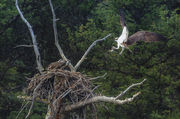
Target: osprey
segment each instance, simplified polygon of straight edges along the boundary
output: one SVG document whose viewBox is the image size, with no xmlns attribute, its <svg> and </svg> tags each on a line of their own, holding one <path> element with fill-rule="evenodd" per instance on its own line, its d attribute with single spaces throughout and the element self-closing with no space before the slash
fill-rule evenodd
<svg viewBox="0 0 180 119">
<path fill-rule="evenodd" d="M 127 25 L 126 27 L 124 16 L 122 11 L 120 8 L 120 22 L 123 29 L 122 33 L 119 37 L 115 38 L 115 40 L 117 43 L 117 47 L 114 47 L 114 45 L 110 51 L 111 51 L 111 52 L 115 50 L 113 49 L 119 49 L 120 46 L 122 49 L 120 53 L 119 52 L 120 56 L 123 52 L 125 48 L 129 50 L 131 52 L 132 52 L 128 47 L 129 45 L 133 45 L 135 43 L 139 41 L 150 42 L 163 41 L 167 41 L 167 39 L 163 36 L 159 34 L 153 32 L 143 31 L 139 31 L 132 35 L 128 38 L 129 31 L 128 30 Z"/>
<path fill-rule="evenodd" d="M 129 31 L 128 30 L 127 25 L 126 27 L 124 16 L 122 10 L 120 10 L 120 22 L 123 29 L 122 33 L 119 37 L 115 38 L 115 40 L 117 43 L 117 47 L 115 47 L 113 46 L 111 50 L 111 52 L 115 50 L 113 49 L 119 49 L 120 46 L 122 49 L 120 53 L 120 56 L 126 47 L 128 49 L 131 51 L 127 46 L 125 43 L 126 41 L 127 43 Z"/>
</svg>

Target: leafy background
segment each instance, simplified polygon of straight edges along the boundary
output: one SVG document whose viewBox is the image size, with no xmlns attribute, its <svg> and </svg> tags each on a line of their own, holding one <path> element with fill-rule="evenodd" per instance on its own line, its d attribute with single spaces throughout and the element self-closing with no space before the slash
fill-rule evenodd
<svg viewBox="0 0 180 119">
<path fill-rule="evenodd" d="M 105 78 L 94 81 L 94 85 L 101 85 L 96 93 L 101 93 L 108 96 L 112 96 L 116 95 L 133 83 L 139 82 L 146 78 L 148 79 L 142 86 L 134 88 L 126 95 L 127 98 L 139 90 L 143 93 L 134 101 L 126 105 L 98 104 L 98 119 L 165 119 L 180 119 L 180 113 L 180 45 L 180 0 L 174 0 L 101 0 L 57 0 L 53 2 L 58 20 L 57 22 L 59 39 L 60 44 L 64 50 L 65 55 L 70 59 L 73 64 L 77 62 L 92 42 L 95 40 L 103 37 L 109 33 L 113 35 L 107 40 L 96 45 L 90 53 L 85 61 L 82 65 L 79 71 L 89 76 L 95 77 L 107 73 Z M 24 91 L 29 81 L 27 77 L 31 77 L 37 72 L 34 53 L 32 48 L 20 47 L 15 49 L 16 45 L 31 44 L 31 38 L 28 30 L 26 26 L 21 20 L 15 7 L 15 1 L 0 0 L 0 5 L 0 119 L 11 119 L 16 117 L 22 106 L 25 102 L 16 98 L 19 95 L 24 95 Z M 54 44 L 54 39 L 52 25 L 52 16 L 48 2 L 43 0 L 38 1 L 34 0 L 20 0 L 20 6 L 25 16 L 32 25 L 35 32 L 42 57 L 42 62 L 45 67 L 51 62 L 61 59 Z M 130 35 L 138 31 L 143 30 L 159 33 L 165 36 L 169 40 L 164 42 L 148 43 L 140 42 L 130 47 L 133 52 L 133 55 L 127 50 L 120 56 L 117 51 L 112 53 L 108 52 L 112 45 L 115 45 L 114 38 L 119 36 L 121 33 L 119 10 L 121 7 L 124 11 L 126 20 L 130 33 Z M 45 117 L 47 106 L 36 102 L 31 119 L 40 119 Z M 28 110 L 28 105 L 21 114 L 19 118 L 24 118 Z"/>
</svg>

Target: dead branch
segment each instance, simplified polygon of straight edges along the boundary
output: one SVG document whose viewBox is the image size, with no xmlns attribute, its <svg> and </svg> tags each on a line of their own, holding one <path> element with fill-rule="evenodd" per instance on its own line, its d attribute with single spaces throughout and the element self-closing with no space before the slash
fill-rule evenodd
<svg viewBox="0 0 180 119">
<path fill-rule="evenodd" d="M 30 102 L 29 100 L 25 105 L 24 103 L 24 107 L 22 104 L 22 107 L 17 116 L 16 115 L 16 119 L 18 119 L 19 116 L 24 109 Z"/>
<path fill-rule="evenodd" d="M 122 105 L 120 104 L 124 104 L 132 101 L 140 94 L 140 92 L 136 93 L 137 94 L 134 94 L 132 98 L 127 98 L 123 100 L 119 100 L 118 98 L 122 97 L 124 94 L 132 88 L 136 86 L 141 85 L 147 80 L 145 78 L 143 81 L 139 83 L 133 84 L 130 86 L 125 90 L 117 96 L 115 97 L 100 96 L 96 96 L 88 99 L 84 101 L 79 102 L 71 105 L 67 105 L 64 110 L 67 111 L 72 111 L 72 110 L 80 108 L 86 105 L 98 102 L 107 102 Z"/>
<path fill-rule="evenodd" d="M 112 35 L 110 34 L 108 34 L 108 35 L 101 39 L 99 39 L 93 42 L 90 46 L 86 51 L 82 57 L 75 66 L 74 69 L 75 67 L 75 71 L 78 69 L 82 62 L 83 62 L 90 51 L 96 44 L 98 42 L 105 40 L 110 36 Z"/>
<path fill-rule="evenodd" d="M 36 38 L 34 34 L 34 32 L 31 25 L 30 24 L 25 18 L 23 15 L 23 14 L 20 9 L 18 5 L 18 0 L 16 0 L 16 3 L 15 4 L 17 9 L 19 13 L 21 18 L 27 26 L 30 32 L 33 44 L 34 48 L 33 46 L 36 57 L 37 67 L 40 73 L 42 73 L 42 72 L 44 69 L 41 62 L 41 58 L 37 44 L 37 42 Z"/>
<path fill-rule="evenodd" d="M 32 107 L 33 109 L 34 102 L 38 94 L 37 95 L 37 91 L 41 86 L 43 81 L 41 81 L 34 90 L 33 95 L 32 102 L 28 113 L 25 118 L 26 119 L 27 119 L 31 113 Z"/>
<path fill-rule="evenodd" d="M 18 45 L 14 47 L 13 48 L 26 47 L 33 47 L 33 45 Z"/>
<path fill-rule="evenodd" d="M 145 78 L 143 81 L 139 83 L 133 84 L 130 86 L 116 97 L 115 99 L 119 99 L 120 98 L 127 92 L 132 88 L 136 86 L 141 85 L 147 80 Z"/>
<path fill-rule="evenodd" d="M 104 78 L 107 74 L 108 73 L 103 74 L 105 75 L 94 77 L 87 80 L 95 80 L 100 78 Z"/>
<path fill-rule="evenodd" d="M 60 54 L 64 61 L 65 60 L 67 63 L 68 61 L 68 65 L 71 70 L 71 71 L 75 71 L 73 65 L 72 66 L 71 62 L 69 62 L 69 61 L 64 54 L 62 49 L 59 44 L 58 39 L 57 27 L 56 22 L 57 21 L 56 17 L 52 3 L 52 2 L 53 1 L 49 0 L 50 7 L 52 12 L 53 18 L 53 27 L 55 40 L 55 44 Z"/>
<path fill-rule="evenodd" d="M 98 96 L 96 96 L 91 98 L 87 100 L 85 101 L 87 102 L 82 101 L 75 104 L 69 105 L 66 106 L 64 110 L 67 111 L 71 111 L 75 109 L 77 109 L 89 104 L 100 102 L 105 102 L 112 103 L 120 105 L 130 102 L 131 102 L 141 93 L 139 92 L 135 94 L 134 94 L 132 98 L 127 98 L 123 100 L 116 100 L 116 98 L 114 97 Z"/>
</svg>

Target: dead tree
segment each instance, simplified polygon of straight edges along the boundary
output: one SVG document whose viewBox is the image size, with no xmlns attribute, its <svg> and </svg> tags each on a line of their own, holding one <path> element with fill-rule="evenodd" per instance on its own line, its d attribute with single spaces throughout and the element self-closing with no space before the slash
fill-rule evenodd
<svg viewBox="0 0 180 119">
<path fill-rule="evenodd" d="M 139 85 L 143 84 L 146 79 L 139 83 L 133 84 L 126 89 L 118 95 L 113 97 L 103 96 L 94 92 L 97 87 L 98 86 L 94 86 L 91 80 L 104 77 L 105 76 L 99 76 L 94 78 L 88 77 L 77 71 L 77 70 L 83 62 L 86 57 L 90 51 L 98 42 L 106 40 L 111 34 L 109 34 L 103 38 L 94 41 L 87 50 L 77 63 L 77 64 L 73 66 L 70 61 L 64 54 L 62 49 L 59 44 L 58 39 L 56 23 L 57 19 L 55 14 L 51 0 L 49 2 L 53 17 L 53 25 L 55 41 L 55 45 L 57 48 L 62 58 L 59 61 L 51 63 L 44 71 L 44 69 L 41 64 L 41 59 L 36 39 L 32 27 L 28 21 L 24 17 L 18 5 L 18 0 L 16 0 L 16 6 L 19 13 L 22 19 L 28 27 L 32 38 L 34 51 L 36 55 L 37 66 L 40 73 L 36 74 L 32 77 L 30 82 L 27 88 L 27 94 L 30 95 L 29 97 L 25 96 L 18 96 L 22 98 L 32 102 L 28 113 L 25 118 L 29 118 L 32 108 L 33 110 L 33 105 L 36 100 L 47 104 L 48 106 L 47 113 L 45 119 L 64 119 L 68 115 L 75 117 L 75 115 L 77 119 L 86 119 L 86 111 L 87 107 L 92 107 L 92 113 L 94 113 L 95 109 L 94 103 L 103 102 L 113 103 L 119 105 L 121 105 L 132 101 L 141 93 L 139 92 L 135 93 L 132 97 L 121 100 L 124 94 L 128 92 L 132 88 Z"/>
</svg>

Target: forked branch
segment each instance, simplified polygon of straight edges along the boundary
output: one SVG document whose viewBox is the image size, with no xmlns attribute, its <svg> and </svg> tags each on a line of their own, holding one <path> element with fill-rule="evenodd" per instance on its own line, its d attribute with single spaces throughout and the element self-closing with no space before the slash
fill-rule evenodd
<svg viewBox="0 0 180 119">
<path fill-rule="evenodd" d="M 132 88 L 136 86 L 141 85 L 147 80 L 145 78 L 143 81 L 139 83 L 133 84 L 130 86 L 125 90 L 117 96 L 115 97 L 100 96 L 96 96 L 84 101 L 79 102 L 71 105 L 67 105 L 64 110 L 67 111 L 72 111 L 72 110 L 80 108 L 84 106 L 92 103 L 103 102 L 107 102 L 117 104 L 119 105 L 127 103 L 132 101 L 141 93 L 139 92 L 135 94 L 134 94 L 132 98 L 127 98 L 123 100 L 119 100 L 118 98 L 122 97 L 124 94 Z"/>
<path fill-rule="evenodd" d="M 75 67 L 75 71 L 78 69 L 81 64 L 85 59 L 87 55 L 90 51 L 96 44 L 98 42 L 105 40 L 110 36 L 112 35 L 110 34 L 108 34 L 108 35 L 101 39 L 99 39 L 93 42 L 90 46 L 86 51 L 82 57 L 75 66 L 74 69 Z"/>
<path fill-rule="evenodd" d="M 127 98 L 123 100 L 116 100 L 116 98 L 114 97 L 100 96 L 96 96 L 85 101 L 82 101 L 75 104 L 69 105 L 68 104 L 65 108 L 65 111 L 71 111 L 75 109 L 77 109 L 89 104 L 94 103 L 101 102 L 105 102 L 117 104 L 119 105 L 124 104 L 130 102 L 131 102 L 141 93 L 139 92 L 135 94 L 134 94 L 132 98 Z"/>
<path fill-rule="evenodd" d="M 53 27 L 55 40 L 55 44 L 60 54 L 63 59 L 64 60 L 69 63 L 68 64 L 68 65 L 72 72 L 73 70 L 74 72 L 74 68 L 72 64 L 71 65 L 71 61 L 70 63 L 69 61 L 64 54 L 62 49 L 59 44 L 58 39 L 57 27 L 56 22 L 57 21 L 56 17 L 52 3 L 52 2 L 53 1 L 49 0 L 50 7 L 52 12 L 53 18 Z"/>
<path fill-rule="evenodd" d="M 42 73 L 42 72 L 44 69 L 41 62 L 41 58 L 40 54 L 37 44 L 36 36 L 35 38 L 34 32 L 31 25 L 30 24 L 25 18 L 23 15 L 23 14 L 20 9 L 18 5 L 18 0 L 16 0 L 16 3 L 15 4 L 17 9 L 19 13 L 21 18 L 27 26 L 31 35 L 32 40 L 33 44 L 34 51 L 36 56 L 37 67 L 40 73 Z"/>
<path fill-rule="evenodd" d="M 147 80 L 145 78 L 143 81 L 139 83 L 133 84 L 130 86 L 116 97 L 116 99 L 119 99 L 120 98 L 132 88 L 136 86 L 141 85 Z"/>
</svg>

